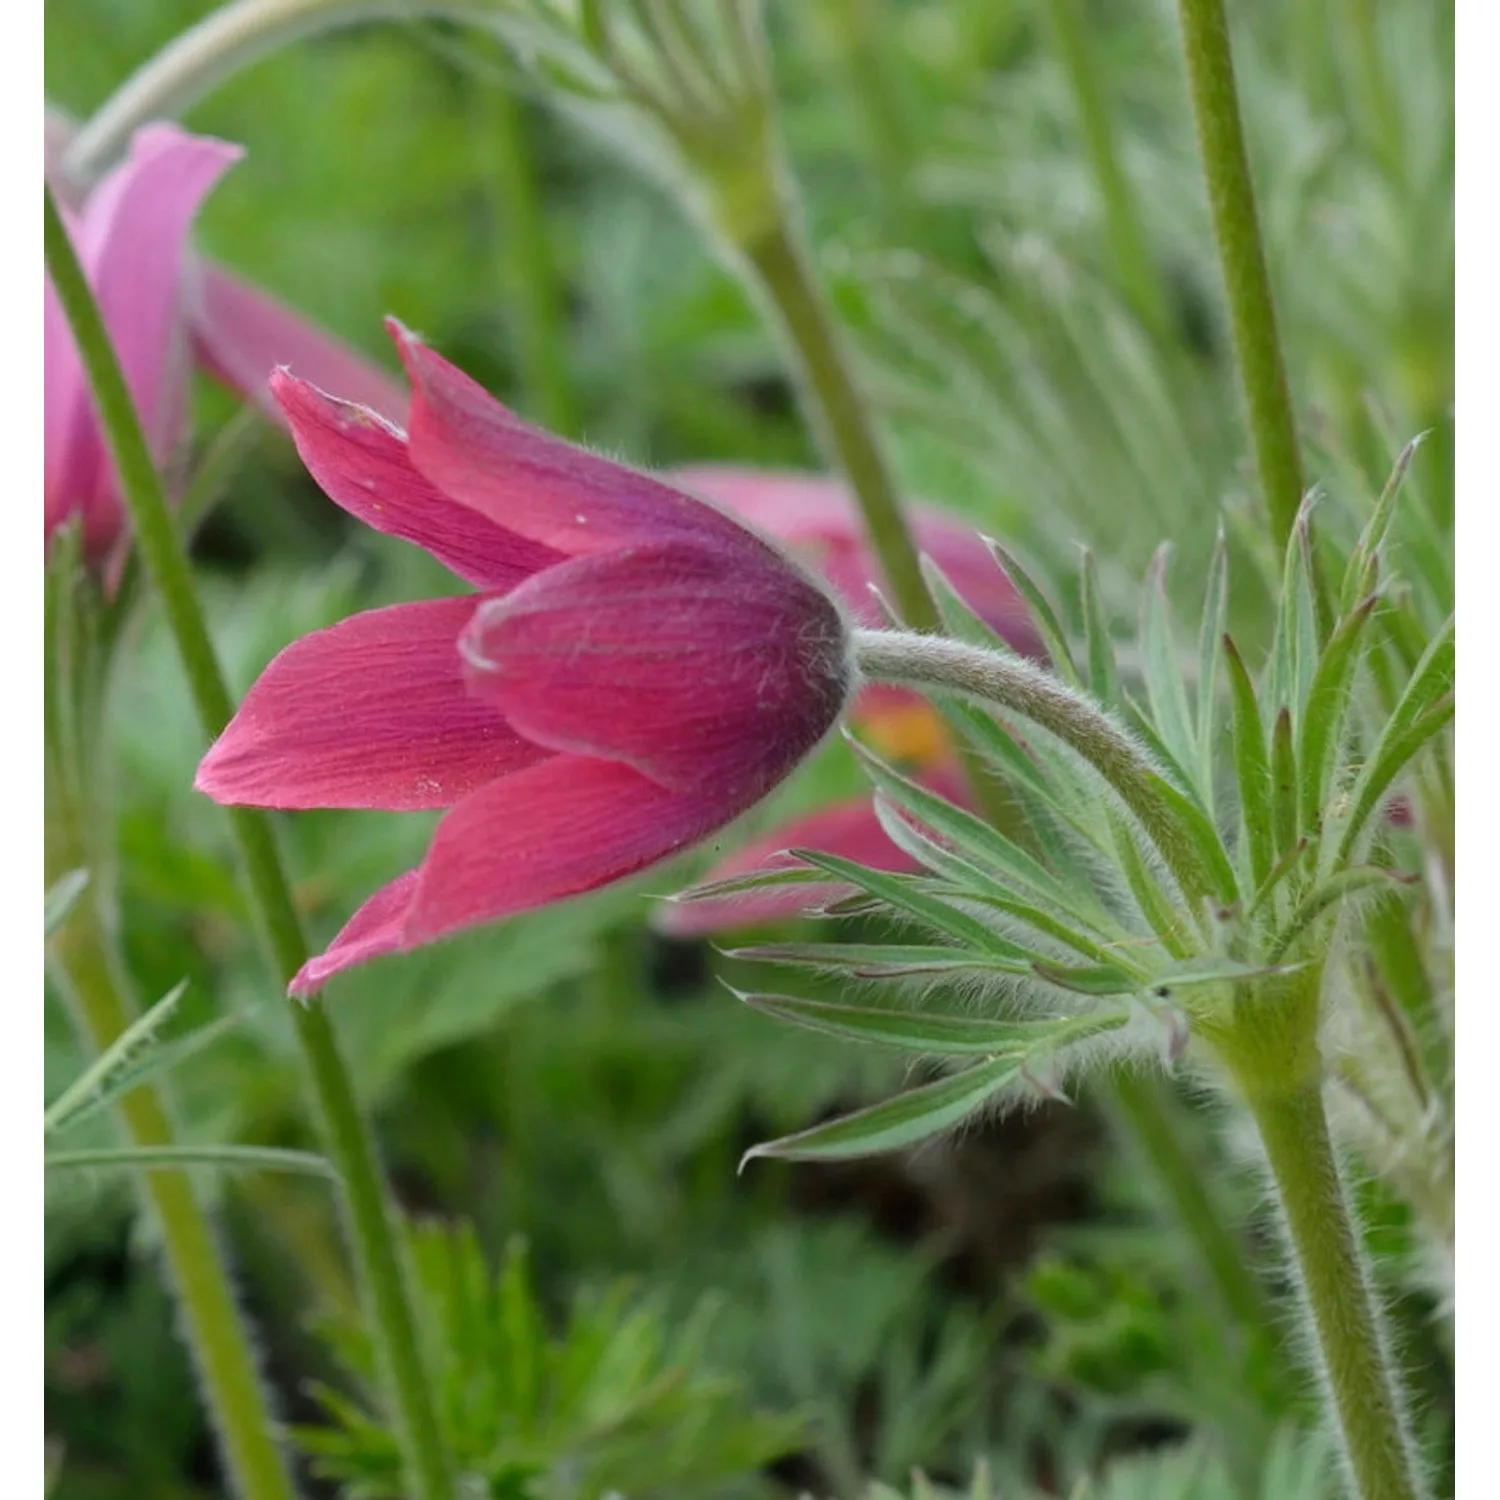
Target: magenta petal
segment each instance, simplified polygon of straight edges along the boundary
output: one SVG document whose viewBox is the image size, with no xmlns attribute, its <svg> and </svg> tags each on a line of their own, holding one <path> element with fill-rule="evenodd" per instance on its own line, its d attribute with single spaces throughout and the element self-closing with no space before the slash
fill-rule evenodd
<svg viewBox="0 0 1500 1500">
<path fill-rule="evenodd" d="M 838 855 L 874 869 L 898 872 L 916 871 L 919 865 L 888 839 L 876 816 L 872 799 L 866 796 L 839 803 L 781 825 L 718 863 L 700 878 L 704 884 L 758 871 L 784 868 L 797 864 L 785 851 L 797 847 Z M 825 883 L 788 885 L 711 900 L 664 904 L 653 913 L 652 923 L 659 931 L 682 938 L 790 920 L 851 893 L 851 887 L 831 880 Z"/>
<path fill-rule="evenodd" d="M 325 493 L 345 510 L 374 529 L 421 546 L 459 576 L 482 588 L 506 590 L 541 569 L 560 561 L 560 553 L 497 526 L 478 513 L 447 498 L 411 466 L 403 437 L 370 409 L 332 396 L 282 370 L 271 376 L 270 390 L 289 423 L 300 456 Z"/>
<path fill-rule="evenodd" d="M 299 378 L 372 410 L 397 426 L 405 421 L 410 397 L 400 384 L 371 361 L 320 330 L 283 303 L 211 264 L 201 263 L 189 312 L 199 356 L 208 372 L 251 400 L 259 402 L 274 419 L 281 411 L 268 398 L 268 382 L 274 369 L 289 365 Z"/>
<path fill-rule="evenodd" d="M 240 148 L 214 139 L 195 137 L 171 125 L 153 125 L 136 132 L 127 162 L 103 180 L 89 198 L 82 218 L 81 255 L 157 459 L 166 458 L 180 431 L 188 372 L 182 289 L 188 232 L 202 200 L 227 168 L 243 154 Z"/>
<path fill-rule="evenodd" d="M 763 541 L 715 509 L 639 472 L 572 445 L 523 422 L 477 384 L 392 320 L 390 324 L 413 387 L 408 440 L 413 465 L 445 493 L 503 526 L 571 555 L 597 554 L 633 541 L 671 537 L 695 539 L 754 555 L 771 551 Z"/>
<path fill-rule="evenodd" d="M 410 810 L 451 806 L 490 780 L 535 762 L 548 752 L 520 738 L 495 709 L 466 691 L 456 640 L 478 602 L 469 596 L 399 605 L 360 614 L 294 642 L 271 662 L 200 766 L 194 785 L 218 802 L 293 809 L 338 807 Z"/>
<path fill-rule="evenodd" d="M 412 897 L 417 887 L 420 870 L 411 870 L 379 890 L 363 904 L 323 953 L 308 960 L 293 978 L 288 992 L 296 996 L 306 996 L 323 985 L 329 978 L 347 968 L 371 958 L 403 949 L 406 921 Z"/>
<path fill-rule="evenodd" d="M 473 669 L 470 687 L 491 702 L 523 735 L 556 749 L 623 761 L 667 788 L 711 788 L 741 809 L 756 800 L 817 744 L 842 709 L 851 677 L 842 622 L 831 600 L 789 565 L 757 566 L 731 554 L 687 543 L 667 542 L 564 562 L 479 608 L 461 644 Z"/>
<path fill-rule="evenodd" d="M 407 921 L 406 942 L 412 946 L 469 926 L 580 894 L 632 875 L 707 837 L 735 814 L 713 790 L 684 794 L 669 792 L 624 765 L 562 755 L 502 779 L 473 793 L 442 819 L 421 870 L 421 880 Z"/>
</svg>

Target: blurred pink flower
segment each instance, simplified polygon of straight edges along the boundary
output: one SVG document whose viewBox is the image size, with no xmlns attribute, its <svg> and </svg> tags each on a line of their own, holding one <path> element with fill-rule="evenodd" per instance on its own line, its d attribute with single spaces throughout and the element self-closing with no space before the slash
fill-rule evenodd
<svg viewBox="0 0 1500 1500">
<path fill-rule="evenodd" d="M 72 127 L 51 110 L 46 119 L 47 169 L 72 239 L 120 358 L 157 464 L 168 464 L 181 437 L 192 355 L 218 379 L 280 418 L 266 391 L 269 374 L 279 364 L 294 363 L 303 376 L 340 389 L 394 421 L 405 417 L 406 393 L 374 364 L 316 330 L 280 303 L 193 255 L 188 236 L 199 207 L 222 173 L 242 155 L 241 148 L 161 123 L 137 131 L 126 159 L 83 195 L 63 178 L 58 165 Z M 44 304 L 45 526 L 47 537 L 70 515 L 82 518 L 86 554 L 96 563 L 115 549 L 124 520 L 118 485 L 70 331 L 49 279 Z"/>
<path fill-rule="evenodd" d="M 815 747 L 843 712 L 853 681 L 844 616 L 821 586 L 757 532 L 680 490 L 529 427 L 409 333 L 392 325 L 414 391 L 407 433 L 282 371 L 271 382 L 307 467 L 334 502 L 376 529 L 418 543 L 481 592 L 364 612 L 288 646 L 267 668 L 199 769 L 196 786 L 220 802 L 279 807 L 447 808 L 421 865 L 375 894 L 291 986 L 302 994 L 349 965 L 625 878 L 712 834 L 765 796 Z"/>
<path fill-rule="evenodd" d="M 884 623 L 869 586 L 878 580 L 878 567 L 866 541 L 857 509 L 845 485 L 827 477 L 704 465 L 674 470 L 673 480 L 765 528 L 822 571 L 862 626 L 877 627 Z M 965 602 L 1018 652 L 1040 658 L 1043 646 L 1024 605 L 978 534 L 961 520 L 924 504 L 908 511 L 918 547 L 936 563 Z M 872 798 L 865 796 L 841 802 L 781 825 L 711 868 L 703 878 L 705 883 L 789 865 L 782 852 L 796 846 L 831 853 L 881 870 L 912 872 L 917 864 L 888 838 L 876 817 Z M 922 782 L 952 801 L 968 804 L 968 790 L 954 763 L 938 715 L 926 699 L 890 687 L 876 686 L 862 690 L 849 716 L 882 755 L 905 763 Z M 735 896 L 662 906 L 654 913 L 653 924 L 669 935 L 687 937 L 783 921 L 850 893 L 849 888 L 833 882 L 777 886 Z"/>
</svg>

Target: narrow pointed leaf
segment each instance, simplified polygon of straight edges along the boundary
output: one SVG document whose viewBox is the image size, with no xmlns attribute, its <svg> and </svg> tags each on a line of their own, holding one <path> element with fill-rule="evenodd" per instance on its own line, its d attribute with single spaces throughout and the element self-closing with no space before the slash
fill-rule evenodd
<svg viewBox="0 0 1500 1500">
<path fill-rule="evenodd" d="M 167 1146 L 152 1148 L 127 1148 L 50 1152 L 43 1157 L 46 1170 L 176 1170 L 205 1167 L 232 1170 L 288 1172 L 333 1177 L 337 1175 L 327 1159 L 315 1153 L 290 1149 L 236 1145 L 211 1146 Z"/>
<path fill-rule="evenodd" d="M 188 982 L 185 978 L 129 1026 L 44 1112 L 44 1131 L 50 1133 L 60 1129 L 75 1117 L 126 1068 L 139 1061 L 143 1052 L 152 1045 L 160 1029 L 171 1019 L 187 990 Z"/>
<path fill-rule="evenodd" d="M 1145 862 L 1131 826 L 1122 818 L 1112 813 L 1110 818 L 1118 867 L 1125 875 L 1133 897 L 1142 916 L 1167 952 L 1177 957 L 1186 957 L 1191 950 L 1192 921 L 1169 898 Z"/>
<path fill-rule="evenodd" d="M 923 1053 L 958 1056 L 980 1055 L 1018 1059 L 1124 1026 L 1128 1018 L 1123 1014 L 1036 1021 L 1008 1021 L 828 1003 L 778 995 L 742 994 L 738 997 L 753 1008 L 826 1034 Z"/>
<path fill-rule="evenodd" d="M 947 634 L 954 638 L 985 649 L 1015 655 L 1014 648 L 982 619 L 963 599 L 939 566 L 930 556 L 923 554 L 918 562 Z"/>
<path fill-rule="evenodd" d="M 1378 866 L 1361 866 L 1341 870 L 1317 886 L 1303 899 L 1292 916 L 1272 953 L 1273 961 L 1279 960 L 1314 923 L 1348 897 L 1361 894 L 1375 889 L 1415 885 L 1415 878 Z"/>
<path fill-rule="evenodd" d="M 1177 657 L 1171 631 L 1164 577 L 1171 544 L 1165 544 L 1156 551 L 1145 581 L 1140 624 L 1143 674 L 1155 732 L 1189 782 L 1201 795 L 1202 787 L 1195 775 L 1198 756 L 1181 665 Z"/>
<path fill-rule="evenodd" d="M 1386 540 L 1394 516 L 1398 494 L 1419 446 L 1428 434 L 1424 432 L 1409 440 L 1401 451 L 1347 565 L 1341 592 L 1341 607 L 1346 614 L 1363 595 L 1369 592 L 1374 582 L 1370 571 Z"/>
<path fill-rule="evenodd" d="M 1080 586 L 1088 665 L 1089 689 L 1093 696 L 1107 707 L 1116 708 L 1119 704 L 1119 679 L 1114 645 L 1099 595 L 1097 572 L 1092 553 L 1086 548 L 1082 555 L 1081 578 Z"/>
<path fill-rule="evenodd" d="M 1199 642 L 1197 697 L 1198 775 L 1209 806 L 1213 806 L 1213 778 L 1218 718 L 1218 675 L 1219 643 L 1225 629 L 1228 599 L 1228 558 L 1225 537 L 1222 526 L 1218 533 L 1210 564 Z"/>
<path fill-rule="evenodd" d="M 899 913 L 944 933 L 973 948 L 996 959 L 1010 958 L 1019 965 L 1017 972 L 1024 972 L 1032 956 L 1025 949 L 1009 941 L 977 919 L 929 894 L 908 878 L 872 870 L 830 854 L 808 850 L 794 850 L 795 857 L 826 871 L 885 903 Z"/>
<path fill-rule="evenodd" d="M 1033 970 L 1039 977 L 1056 986 L 1075 993 L 1098 997 L 1131 994 L 1141 989 L 1142 982 L 1139 976 L 1110 964 L 1071 966 L 1043 960 L 1033 963 Z"/>
<path fill-rule="evenodd" d="M 737 960 L 845 972 L 854 977 L 891 977 L 924 972 L 1016 972 L 1012 960 L 997 961 L 970 950 L 895 944 L 814 943 L 808 942 L 757 946 L 727 951 L 726 956 Z"/>
<path fill-rule="evenodd" d="M 791 866 L 772 870 L 751 871 L 744 874 L 698 884 L 665 898 L 675 904 L 688 904 L 700 901 L 710 901 L 788 885 L 827 885 L 827 877 L 821 873 L 803 866 Z"/>
<path fill-rule="evenodd" d="M 742 1159 L 741 1168 L 752 1159 L 766 1157 L 799 1160 L 844 1160 L 904 1149 L 954 1127 L 1016 1080 L 1021 1068 L 1015 1059 L 1007 1057 L 984 1063 L 909 1091 L 887 1101 L 796 1134 L 753 1147 Z"/>
<path fill-rule="evenodd" d="M 1278 714 L 1273 731 L 1271 753 L 1273 826 L 1277 856 L 1282 857 L 1297 843 L 1299 829 L 1298 816 L 1297 773 L 1291 714 L 1284 706 Z"/>
<path fill-rule="evenodd" d="M 1266 749 L 1264 732 L 1253 683 L 1231 638 L 1226 634 L 1222 639 L 1232 698 L 1235 765 L 1252 885 L 1257 888 L 1264 882 L 1275 859 L 1274 816 L 1272 807 L 1270 766 Z"/>
<path fill-rule="evenodd" d="M 1352 811 L 1341 835 L 1336 864 L 1347 860 L 1360 833 L 1383 796 L 1404 766 L 1452 721 L 1455 711 L 1456 694 L 1450 692 L 1434 703 L 1414 721 L 1395 733 L 1385 732 L 1377 743 L 1351 794 Z"/>
<path fill-rule="evenodd" d="M 1314 837 L 1322 824 L 1323 811 L 1333 787 L 1334 763 L 1342 738 L 1350 697 L 1349 689 L 1359 661 L 1359 647 L 1363 631 L 1378 600 L 1372 595 L 1342 621 L 1329 641 L 1314 677 L 1303 722 L 1297 766 L 1300 779 L 1301 825 Z"/>
<path fill-rule="evenodd" d="M 998 541 L 985 537 L 985 543 L 1031 611 L 1033 619 L 1047 649 L 1057 676 L 1073 688 L 1081 686 L 1064 631 L 1051 605 L 1042 591 L 1011 554 Z"/>
</svg>

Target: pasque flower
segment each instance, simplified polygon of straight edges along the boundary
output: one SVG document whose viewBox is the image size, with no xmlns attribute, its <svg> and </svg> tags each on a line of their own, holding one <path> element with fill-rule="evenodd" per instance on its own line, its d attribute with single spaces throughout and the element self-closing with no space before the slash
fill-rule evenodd
<svg viewBox="0 0 1500 1500">
<path fill-rule="evenodd" d="M 674 486 L 577 448 L 524 423 L 404 329 L 391 325 L 413 388 L 406 432 L 283 371 L 271 383 L 306 465 L 332 500 L 374 528 L 419 544 L 480 592 L 365 612 L 293 643 L 268 666 L 200 767 L 196 786 L 219 801 L 282 808 L 446 809 L 422 864 L 375 894 L 292 985 L 303 993 L 353 963 L 611 883 L 704 839 L 751 807 L 789 774 L 837 721 L 854 686 L 845 616 L 828 591 L 759 532 Z"/>
<path fill-rule="evenodd" d="M 671 478 L 774 534 L 823 573 L 860 624 L 877 628 L 883 621 L 871 588 L 879 576 L 852 498 L 841 482 L 820 476 L 707 465 L 677 469 Z M 785 851 L 800 847 L 833 853 L 876 869 L 912 872 L 917 864 L 885 835 L 869 796 L 844 800 L 781 824 L 714 865 L 703 878 L 708 883 L 790 864 Z M 957 518 L 928 505 L 916 505 L 909 513 L 915 540 L 974 611 L 1018 652 L 1040 658 L 1044 649 L 1025 606 L 976 532 Z M 847 716 L 863 738 L 887 758 L 902 762 L 917 779 L 952 802 L 968 802 L 968 790 L 953 759 L 938 715 L 926 698 L 884 685 L 865 686 Z M 659 930 L 685 937 L 783 921 L 849 891 L 832 884 L 786 885 L 719 898 L 662 906 L 653 917 Z"/>
<path fill-rule="evenodd" d="M 242 153 L 239 147 L 164 124 L 145 127 L 134 136 L 127 158 L 84 195 L 58 176 L 57 159 L 69 131 L 65 121 L 49 112 L 47 119 L 47 171 L 159 465 L 169 462 L 181 436 L 193 358 L 230 387 L 261 401 L 267 377 L 278 363 L 294 360 L 307 376 L 334 385 L 393 417 L 405 409 L 401 392 L 376 368 L 263 293 L 193 256 L 188 233 L 206 194 Z M 70 330 L 49 279 L 44 302 L 44 483 L 46 535 L 74 516 L 82 523 L 85 554 L 97 564 L 113 551 L 123 529 L 124 515 L 116 478 Z"/>
</svg>

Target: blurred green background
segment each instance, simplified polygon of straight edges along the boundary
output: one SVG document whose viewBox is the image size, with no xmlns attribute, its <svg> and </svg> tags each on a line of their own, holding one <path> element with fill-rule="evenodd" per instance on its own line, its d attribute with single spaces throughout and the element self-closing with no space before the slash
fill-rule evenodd
<svg viewBox="0 0 1500 1500">
<path fill-rule="evenodd" d="M 328 1002 L 377 1122 L 403 1204 L 420 1219 L 471 1221 L 491 1262 L 524 1238 L 536 1310 L 564 1344 L 592 1317 L 636 1340 L 644 1369 L 673 1372 L 665 1394 L 603 1426 L 562 1410 L 528 1439 L 540 1463 L 592 1453 L 536 1494 L 856 1494 L 871 1481 L 963 1483 L 984 1458 L 1003 1494 L 1064 1493 L 1111 1458 L 1222 1430 L 1248 1400 L 1280 1419 L 1300 1410 L 1294 1391 L 1246 1394 L 1216 1361 L 1184 1247 L 1090 1101 L 1045 1107 L 906 1158 L 837 1167 L 736 1162 L 750 1144 L 891 1088 L 893 1067 L 747 1012 L 717 982 L 736 967 L 703 943 L 669 943 L 647 930 L 648 898 L 681 885 L 691 864 L 335 981 Z M 857 339 L 905 487 L 966 514 L 1064 580 L 1087 542 L 1122 622 L 1151 549 L 1169 536 L 1191 601 L 1222 509 L 1237 547 L 1239 629 L 1261 630 L 1255 551 L 1234 527 L 1251 491 L 1171 5 L 1077 0 L 1146 237 L 1163 316 L 1140 319 L 1122 279 L 1052 4 L 1027 0 L 769 0 L 768 13 L 783 127 L 821 269 Z M 704 461 L 819 468 L 778 348 L 754 306 L 671 200 L 547 106 L 489 40 L 431 23 L 371 25 L 302 43 L 233 79 L 184 122 L 248 147 L 200 217 L 201 248 L 390 366 L 380 318 L 395 314 L 520 411 L 640 465 Z M 1415 481 L 1451 524 L 1452 276 L 1452 10 L 1340 0 L 1230 5 L 1271 265 L 1313 477 L 1333 490 L 1378 488 L 1401 442 L 1428 427 Z M 174 1079 L 194 1139 L 310 1144 L 290 1035 L 252 946 L 221 813 L 189 789 L 201 746 L 168 639 L 148 611 L 117 692 L 118 798 L 130 957 L 143 995 L 191 979 L 185 1023 L 240 1010 L 243 1023 Z M 219 1494 L 211 1445 L 129 1192 L 111 1180 L 52 1182 L 47 1223 L 47 1421 L 64 1500 Z M 353 526 L 316 491 L 278 430 L 236 428 L 237 462 L 197 545 L 218 639 L 239 689 L 291 638 L 355 610 L 454 587 L 428 558 Z M 243 1176 L 215 1186 L 282 1412 L 303 1424 L 326 1421 L 314 1391 L 357 1392 L 361 1352 L 325 1187 L 289 1177 Z M 46 10 L 48 101 L 81 117 L 206 6 L 179 0 L 51 0 Z M 430 818 L 307 813 L 282 826 L 315 938 L 329 938 L 366 892 L 420 857 Z M 1405 1274 L 1403 1211 L 1371 1190 L 1396 1305 L 1440 1450 L 1452 1377 L 1426 1294 Z M 858 786 L 838 747 L 753 817 L 753 828 Z M 1259 1192 L 1203 1116 L 1182 1117 L 1217 1182 L 1244 1213 Z M 1109 1494 L 1218 1494 L 1192 1455 L 1133 1490 L 1123 1468 Z M 48 1094 L 81 1066 L 65 1016 L 48 1000 Z M 195 402 L 197 451 L 224 440 L 236 403 L 205 384 Z M 527 269 L 527 214 L 535 214 L 559 314 L 547 325 Z M 1288 1468 L 1309 1495 L 1329 1493 L 1318 1454 Z M 529 1495 L 525 1473 L 495 1470 L 482 1494 Z M 379 1459 L 371 1436 L 340 1448 L 348 1473 Z M 435 1253 L 424 1281 L 435 1307 L 445 1286 Z M 699 1431 L 678 1464 L 666 1434 Z"/>
</svg>

